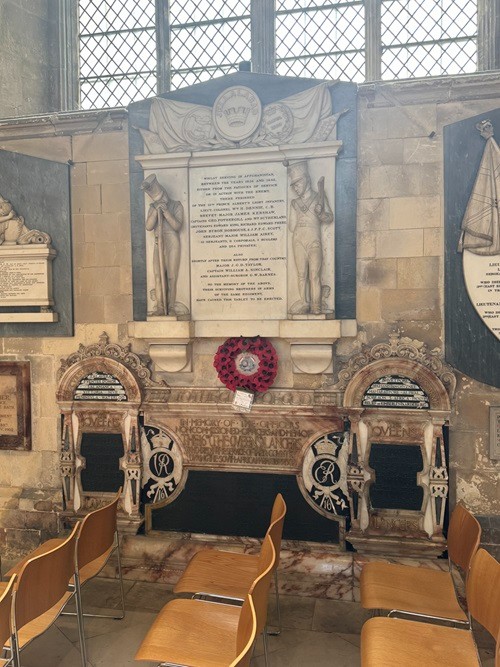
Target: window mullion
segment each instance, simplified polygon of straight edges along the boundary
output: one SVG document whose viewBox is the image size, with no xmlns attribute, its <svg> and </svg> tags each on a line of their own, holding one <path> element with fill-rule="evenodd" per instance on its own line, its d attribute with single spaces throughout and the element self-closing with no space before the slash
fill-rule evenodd
<svg viewBox="0 0 500 667">
<path fill-rule="evenodd" d="M 500 68 L 500 7 L 497 2 L 492 2 L 492 0 L 478 0 L 478 71 L 486 71 Z"/>
<path fill-rule="evenodd" d="M 366 62 L 365 67 L 366 81 L 373 81 L 381 79 L 381 65 L 382 55 L 381 32 L 381 0 L 365 0 L 365 48 Z"/>
<path fill-rule="evenodd" d="M 276 51 L 275 12 L 275 0 L 251 0 L 251 49 L 252 71 L 259 73 L 275 74 L 276 70 Z"/>
<path fill-rule="evenodd" d="M 167 92 L 171 89 L 171 63 L 170 40 L 169 9 L 169 3 L 162 0 L 156 0 L 156 15 L 157 37 L 156 43 L 157 57 L 157 93 L 160 94 Z"/>
</svg>

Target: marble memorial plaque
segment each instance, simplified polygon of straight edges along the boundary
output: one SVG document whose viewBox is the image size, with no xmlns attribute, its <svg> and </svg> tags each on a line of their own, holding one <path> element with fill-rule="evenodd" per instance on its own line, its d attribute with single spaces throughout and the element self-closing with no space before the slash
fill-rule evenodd
<svg viewBox="0 0 500 667">
<path fill-rule="evenodd" d="M 109 373 L 95 372 L 88 375 L 81 380 L 75 390 L 73 397 L 75 401 L 126 401 L 127 397 L 125 389 L 119 380 Z"/>
<path fill-rule="evenodd" d="M 263 471 L 297 472 L 300 454 L 305 444 L 315 436 L 318 431 L 326 430 L 331 421 L 299 418 L 281 418 L 277 419 L 261 416 L 234 415 L 225 417 L 175 417 L 168 415 L 168 426 L 178 437 L 186 454 L 188 464 L 190 468 L 249 470 L 256 469 Z"/>
<path fill-rule="evenodd" d="M 18 449 L 25 450 L 31 448 L 31 442 L 30 427 L 31 423 L 30 406 L 30 373 L 29 362 L 0 362 L 0 449 Z"/>
<path fill-rule="evenodd" d="M 0 246 L 0 274 L 2 278 L 0 285 L 0 321 L 57 321 L 57 314 L 51 311 L 54 302 L 52 298 L 52 262 L 56 255 L 55 251 L 45 245 L 11 245 L 6 247 Z M 8 307 L 20 308 L 27 307 L 40 307 L 42 312 L 23 313 L 1 312 L 1 308 Z"/>
<path fill-rule="evenodd" d="M 464 250 L 463 255 L 464 278 L 469 296 L 474 307 L 485 324 L 499 340 L 500 338 L 500 255 L 485 256 Z"/>
<path fill-rule="evenodd" d="M 428 397 L 422 389 L 415 381 L 403 376 L 393 375 L 389 375 L 380 378 L 370 385 L 365 394 L 362 401 L 362 407 L 402 408 L 409 409 L 429 409 L 430 405 Z"/>
<path fill-rule="evenodd" d="M 287 170 L 281 163 L 212 166 L 209 170 L 205 168 L 193 168 L 190 172 L 190 215 L 192 312 L 194 320 L 285 319 L 287 315 L 287 276 L 286 259 L 287 237 Z"/>
</svg>

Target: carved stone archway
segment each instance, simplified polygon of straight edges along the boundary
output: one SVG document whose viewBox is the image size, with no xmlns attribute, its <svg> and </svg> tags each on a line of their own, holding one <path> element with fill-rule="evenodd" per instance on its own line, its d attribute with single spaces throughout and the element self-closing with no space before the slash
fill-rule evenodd
<svg viewBox="0 0 500 667">
<path fill-rule="evenodd" d="M 438 350 L 429 351 L 424 343 L 401 337 L 395 332 L 388 343 L 380 343 L 353 356 L 339 375 L 339 380 L 333 389 L 344 390 L 343 404 L 351 422 L 348 474 L 348 485 L 352 527 L 346 537 L 359 551 L 401 554 L 440 554 L 444 548 L 443 526 L 448 492 L 448 475 L 443 430 L 448 421 L 456 380 L 452 370 L 443 363 Z M 398 479 L 403 477 L 405 471 L 396 466 L 394 472 L 380 469 L 376 471 L 370 462 L 376 459 L 388 461 L 388 452 L 406 460 L 411 451 L 400 447 L 412 447 L 417 459 L 422 456 L 414 477 L 416 504 L 410 508 L 403 498 L 397 507 Z M 394 497 L 384 504 L 377 506 L 372 496 L 378 475 L 394 483 Z"/>
<path fill-rule="evenodd" d="M 107 334 L 102 333 L 98 343 L 86 347 L 81 345 L 76 353 L 62 361 L 58 376 L 59 382 L 57 397 L 62 419 L 60 465 L 66 509 L 77 516 L 106 502 L 113 493 L 113 489 L 99 491 L 84 489 L 82 483 L 82 472 L 86 467 L 86 461 L 82 453 L 82 439 L 93 434 L 96 440 L 105 435 L 117 437 L 123 445 L 123 455 L 118 462 L 119 470 L 123 472 L 123 494 L 119 509 L 120 524 L 122 528 L 135 532 L 142 522 L 139 506 L 142 466 L 140 440 L 139 413 L 146 394 L 151 398 L 157 390 L 169 391 L 164 382 L 153 382 L 149 369 L 139 356 L 130 351 L 130 346 L 123 347 L 109 342 Z"/>
</svg>

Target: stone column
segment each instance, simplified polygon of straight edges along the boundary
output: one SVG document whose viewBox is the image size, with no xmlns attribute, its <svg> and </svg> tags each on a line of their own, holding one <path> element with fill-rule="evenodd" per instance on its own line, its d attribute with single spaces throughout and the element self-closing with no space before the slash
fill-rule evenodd
<svg viewBox="0 0 500 667">
<path fill-rule="evenodd" d="M 366 81 L 375 81 L 381 79 L 381 62 L 382 56 L 381 33 L 381 4 L 380 0 L 366 0 L 365 5 L 365 52 L 366 56 L 365 69 L 365 75 Z"/>
</svg>

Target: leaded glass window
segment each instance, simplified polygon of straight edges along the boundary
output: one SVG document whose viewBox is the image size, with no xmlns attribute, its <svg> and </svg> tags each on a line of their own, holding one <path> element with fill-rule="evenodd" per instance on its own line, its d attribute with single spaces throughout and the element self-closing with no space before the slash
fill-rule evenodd
<svg viewBox="0 0 500 667">
<path fill-rule="evenodd" d="M 230 2 L 211 0 L 170 0 L 170 20 L 171 88 L 175 89 L 236 71 L 240 62 L 251 60 L 250 47 L 251 42 L 250 25 L 250 0 L 234 0 Z"/>
<path fill-rule="evenodd" d="M 382 79 L 394 79 L 456 74 L 476 71 L 477 61 L 477 0 L 382 0 L 381 12 L 382 30 Z"/>
<path fill-rule="evenodd" d="M 364 2 L 359 0 L 332 3 L 316 2 L 309 0 L 277 0 L 276 25 L 276 61 L 278 75 L 309 77 L 321 79 L 344 79 L 356 81 L 364 81 L 365 52 L 365 31 Z"/>
<path fill-rule="evenodd" d="M 157 67 L 156 48 L 156 11 L 155 0 L 83 0 L 79 0 L 79 10 L 80 104 L 83 109 L 119 106 L 123 106 L 136 99 L 147 98 L 156 93 L 156 73 Z"/>
<path fill-rule="evenodd" d="M 391 79 L 457 74 L 476 71 L 478 47 L 478 0 L 275 0 L 275 29 L 258 34 L 264 21 L 251 21 L 251 7 L 262 6 L 257 0 L 89 0 L 88 0 L 78 0 L 80 105 L 83 109 L 124 106 L 135 100 L 150 97 L 166 90 L 179 88 L 236 71 L 242 61 L 250 61 L 261 46 L 269 54 L 276 52 L 276 73 L 281 75 L 346 80 L 361 82 L 365 80 L 368 62 L 368 77 Z M 268 0 L 270 4 L 266 10 L 272 22 L 273 0 Z M 272 56 L 266 61 L 265 68 L 272 69 Z"/>
</svg>

